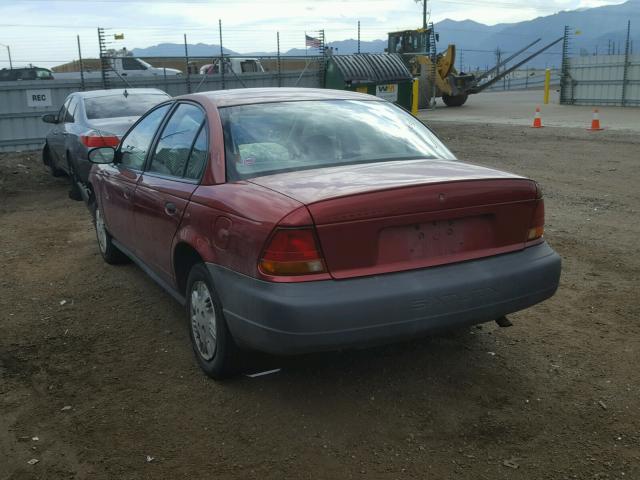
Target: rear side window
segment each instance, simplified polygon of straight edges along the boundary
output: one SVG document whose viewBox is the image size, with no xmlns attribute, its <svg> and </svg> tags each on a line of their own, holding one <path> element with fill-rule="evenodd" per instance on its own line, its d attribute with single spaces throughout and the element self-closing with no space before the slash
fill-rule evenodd
<svg viewBox="0 0 640 480">
<path fill-rule="evenodd" d="M 201 128 L 190 155 L 184 177 L 195 180 L 200 179 L 208 158 L 208 140 L 206 122 Z"/>
<path fill-rule="evenodd" d="M 37 69 L 35 70 L 36 74 L 37 79 L 52 79 L 53 77 L 51 71 L 44 69 Z"/>
<path fill-rule="evenodd" d="M 130 57 L 126 57 L 122 59 L 122 65 L 124 70 L 144 70 L 147 68 L 136 59 Z"/>
<path fill-rule="evenodd" d="M 64 123 L 73 123 L 75 118 L 75 112 L 79 102 L 77 97 L 73 97 L 68 105 L 66 110 L 64 119 Z"/>
<path fill-rule="evenodd" d="M 254 72 L 259 72 L 256 61 L 252 60 L 248 60 L 246 61 L 241 62 L 241 70 L 243 73 Z"/>
<path fill-rule="evenodd" d="M 72 99 L 71 97 L 68 97 L 58 113 L 58 122 L 65 122 L 68 114 L 68 108 Z"/>
<path fill-rule="evenodd" d="M 171 105 L 164 105 L 151 112 L 138 123 L 122 140 L 120 149 L 121 155 L 121 159 L 120 163 L 130 168 L 138 170 L 142 169 L 153 138 L 164 117 Z"/>
<path fill-rule="evenodd" d="M 197 106 L 185 103 L 178 106 L 165 126 L 158 141 L 150 166 L 148 171 L 176 177 L 183 177 L 185 172 L 192 148 L 205 118 L 204 112 Z M 194 156 L 194 162 L 198 161 Z"/>
</svg>

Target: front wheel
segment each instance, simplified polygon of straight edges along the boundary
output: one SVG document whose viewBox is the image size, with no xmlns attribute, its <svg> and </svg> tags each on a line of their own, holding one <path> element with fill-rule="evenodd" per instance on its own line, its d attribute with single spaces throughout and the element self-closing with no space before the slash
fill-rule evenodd
<svg viewBox="0 0 640 480">
<path fill-rule="evenodd" d="M 228 329 L 224 316 L 221 304 L 216 293 L 209 273 L 203 264 L 196 264 L 191 270 L 187 281 L 186 302 L 191 342 L 198 364 L 205 373 L 213 379 L 220 380 L 235 375 L 239 370 L 239 361 L 240 353 Z"/>
<path fill-rule="evenodd" d="M 100 208 L 94 203 L 93 213 L 94 223 L 99 248 L 101 255 L 106 263 L 111 264 L 117 264 L 126 263 L 128 259 L 112 242 L 112 238 L 106 228 L 103 215 Z"/>
<path fill-rule="evenodd" d="M 443 102 L 449 107 L 458 107 L 463 105 L 466 101 L 469 95 L 465 94 L 461 94 L 463 95 L 448 96 L 450 95 L 443 95 L 442 98 Z"/>
</svg>

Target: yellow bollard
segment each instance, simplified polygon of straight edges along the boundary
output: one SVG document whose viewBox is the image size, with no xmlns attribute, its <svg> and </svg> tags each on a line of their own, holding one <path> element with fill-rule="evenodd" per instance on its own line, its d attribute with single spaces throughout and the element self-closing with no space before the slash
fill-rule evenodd
<svg viewBox="0 0 640 480">
<path fill-rule="evenodd" d="M 419 85 L 418 81 L 419 82 L 418 78 L 413 80 L 412 89 L 412 96 L 411 111 L 412 115 L 416 116 L 418 112 L 418 107 Z"/>
<path fill-rule="evenodd" d="M 551 76 L 551 71 L 548 67 L 545 72 L 544 93 L 544 99 L 543 103 L 548 105 L 549 101 L 550 84 Z"/>
</svg>

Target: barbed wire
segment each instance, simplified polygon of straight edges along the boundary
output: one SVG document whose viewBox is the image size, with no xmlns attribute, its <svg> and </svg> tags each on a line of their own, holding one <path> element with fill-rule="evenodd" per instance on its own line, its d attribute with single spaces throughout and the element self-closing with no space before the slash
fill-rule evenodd
<svg viewBox="0 0 640 480">
<path fill-rule="evenodd" d="M 34 64 L 50 68 L 62 64 L 78 60 L 77 42 L 79 37 L 82 50 L 82 57 L 86 59 L 99 57 L 97 27 L 62 25 L 27 25 L 15 23 L 0 24 L 3 35 L 2 41 L 6 44 L 5 36 L 12 39 L 11 45 L 12 61 L 16 66 Z M 111 27 L 106 29 L 111 48 L 118 49 L 125 47 L 130 51 L 147 52 L 139 55 L 144 57 L 167 56 L 152 53 L 154 46 L 165 43 L 183 46 L 185 33 L 192 57 L 206 49 L 206 56 L 216 57 L 219 53 L 219 39 L 218 24 L 209 26 L 177 27 L 168 31 L 164 25 L 146 25 L 142 27 Z M 288 28 L 276 29 L 266 26 L 254 28 L 239 27 L 234 25 L 226 27 L 223 22 L 222 29 L 223 47 L 228 51 L 243 55 L 252 54 L 277 55 L 277 31 L 280 35 L 280 54 L 285 56 L 292 51 L 313 54 L 310 49 L 305 49 L 305 34 L 316 35 L 322 26 L 312 25 L 308 28 Z M 358 35 L 357 22 L 323 29 L 328 43 L 345 40 L 356 40 Z M 361 23 L 360 38 L 362 42 L 380 41 L 386 46 L 387 32 L 403 30 Z M 494 53 L 495 49 L 482 48 L 458 42 L 457 51 L 484 55 L 482 59 L 483 66 Z M 435 26 L 443 37 L 455 44 L 455 32 L 478 33 L 481 29 L 459 27 L 452 28 Z M 523 33 L 494 32 L 490 35 L 520 38 L 524 42 L 531 38 L 530 34 Z M 562 52 L 557 47 L 540 55 L 553 61 L 561 57 Z M 606 41 L 588 46 L 590 50 L 608 51 Z M 9 61 L 0 47 L 0 68 L 8 66 Z M 38 39 L 36 32 L 43 28 L 50 29 L 44 41 Z M 115 33 L 123 33 L 125 40 L 112 40 Z M 515 49 L 503 49 L 502 54 L 510 54 Z M 347 50 L 342 51 L 338 49 L 336 53 L 353 53 Z"/>
</svg>

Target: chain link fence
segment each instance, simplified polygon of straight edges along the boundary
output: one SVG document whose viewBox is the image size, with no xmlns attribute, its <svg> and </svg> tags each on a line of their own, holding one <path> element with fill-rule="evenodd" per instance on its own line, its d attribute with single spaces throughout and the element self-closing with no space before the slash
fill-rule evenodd
<svg viewBox="0 0 640 480">
<path fill-rule="evenodd" d="M 561 79 L 561 92 L 560 103 L 565 104 L 585 105 L 640 106 L 640 55 L 632 53 L 631 32 L 631 25 L 630 20 L 627 24 L 627 33 L 623 53 L 618 52 L 614 54 L 600 55 L 586 55 L 574 56 L 571 48 L 573 37 L 569 29 L 565 30 Z"/>
</svg>

